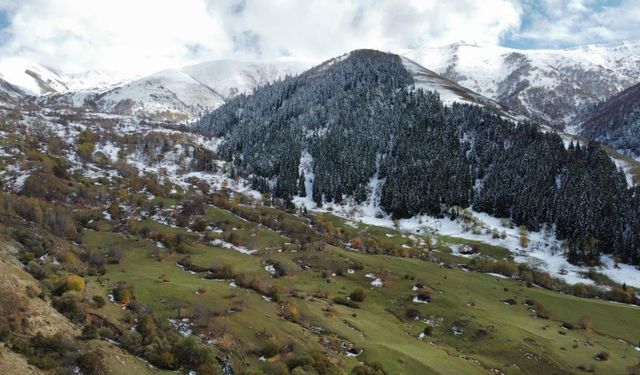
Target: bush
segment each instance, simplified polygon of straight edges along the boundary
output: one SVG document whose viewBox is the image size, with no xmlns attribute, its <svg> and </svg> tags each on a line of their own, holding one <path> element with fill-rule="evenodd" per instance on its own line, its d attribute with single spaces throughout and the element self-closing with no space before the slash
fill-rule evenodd
<svg viewBox="0 0 640 375">
<path fill-rule="evenodd" d="M 68 275 L 70 276 L 65 277 L 62 282 L 62 288 L 64 292 L 69 291 L 83 291 L 85 287 L 85 280 L 81 277 L 77 275 Z"/>
<path fill-rule="evenodd" d="M 61 367 L 66 365 L 70 365 L 73 361 L 74 354 L 77 349 L 72 341 L 60 335 L 49 336 L 45 336 L 38 332 L 35 336 L 30 339 L 28 343 L 23 343 L 20 345 L 13 345 L 13 349 L 23 354 L 27 357 L 29 363 L 39 368 L 47 370 Z"/>
<path fill-rule="evenodd" d="M 204 365 L 210 363 L 215 363 L 216 361 L 212 351 L 208 347 L 201 343 L 195 338 L 191 336 L 180 339 L 173 348 L 173 352 L 178 364 L 186 368 L 195 370 Z"/>
<path fill-rule="evenodd" d="M 46 254 L 48 250 L 48 245 L 45 239 L 24 228 L 19 228 L 12 233 L 12 237 L 17 241 L 23 245 L 26 250 L 32 253 L 34 257 L 38 258 Z"/>
<path fill-rule="evenodd" d="M 610 357 L 609 353 L 607 352 L 600 352 L 596 354 L 596 359 L 600 361 L 608 361 Z"/>
<path fill-rule="evenodd" d="M 77 361 L 78 366 L 83 374 L 90 375 L 99 375 L 108 374 L 108 371 L 103 362 L 101 356 L 94 352 L 87 352 L 79 357 Z"/>
<path fill-rule="evenodd" d="M 419 312 L 418 310 L 413 308 L 408 308 L 410 309 L 406 309 L 405 313 L 405 317 L 410 320 L 416 320 L 418 317 L 419 319 Z"/>
<path fill-rule="evenodd" d="M 424 328 L 423 333 L 428 336 L 432 336 L 433 335 L 434 327 L 430 325 L 429 325 Z"/>
<path fill-rule="evenodd" d="M 429 291 L 423 290 L 419 292 L 416 297 L 419 301 L 424 302 L 431 302 L 431 294 Z"/>
<path fill-rule="evenodd" d="M 562 323 L 561 327 L 568 330 L 573 330 L 575 328 L 573 324 L 571 323 L 563 322 L 565 323 Z"/>
<path fill-rule="evenodd" d="M 592 321 L 590 317 L 587 315 L 582 315 L 579 320 L 578 322 L 578 326 L 582 329 L 587 331 L 591 331 L 593 329 L 592 325 Z"/>
<path fill-rule="evenodd" d="M 355 290 L 349 296 L 352 301 L 359 302 L 363 302 L 365 299 L 365 294 L 363 289 L 359 288 Z"/>
<path fill-rule="evenodd" d="M 79 322 L 83 321 L 84 317 L 84 308 L 77 294 L 75 293 L 69 293 L 59 297 L 55 297 L 52 302 L 53 305 L 57 310 L 68 318 L 75 322 Z"/>
<path fill-rule="evenodd" d="M 549 319 L 551 314 L 550 313 L 550 312 L 542 303 L 536 302 L 534 306 L 536 316 L 543 319 Z"/>
<path fill-rule="evenodd" d="M 359 305 L 355 302 L 347 299 L 343 297 L 338 296 L 333 299 L 334 303 L 341 305 L 344 305 L 353 308 L 359 308 Z"/>
<path fill-rule="evenodd" d="M 91 300 L 96 308 L 101 308 L 105 306 L 106 305 L 106 301 L 104 297 L 100 296 L 93 296 Z"/>
<path fill-rule="evenodd" d="M 112 291 L 115 301 L 121 304 L 127 304 L 134 299 L 133 291 L 131 287 L 124 284 L 118 284 Z"/>
</svg>

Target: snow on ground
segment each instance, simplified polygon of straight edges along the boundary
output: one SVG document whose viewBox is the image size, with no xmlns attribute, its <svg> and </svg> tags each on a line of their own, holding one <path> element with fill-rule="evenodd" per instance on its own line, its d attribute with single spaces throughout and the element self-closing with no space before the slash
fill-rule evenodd
<svg viewBox="0 0 640 375">
<path fill-rule="evenodd" d="M 509 278 L 501 274 L 495 273 L 485 273 L 488 275 L 496 277 L 497 278 L 506 279 Z"/>
<path fill-rule="evenodd" d="M 181 319 L 167 319 L 170 323 L 176 330 L 181 336 L 187 337 L 192 335 L 191 323 L 189 319 L 188 318 L 185 318 Z"/>
<path fill-rule="evenodd" d="M 230 249 L 232 249 L 241 253 L 245 254 L 250 255 L 256 252 L 256 250 L 247 248 L 248 247 L 241 246 L 237 246 L 230 243 L 222 240 L 220 239 L 216 239 L 210 242 L 212 246 Z"/>
<path fill-rule="evenodd" d="M 264 270 L 273 275 L 276 275 L 277 273 L 276 269 L 275 268 L 272 264 L 269 264 L 264 267 Z"/>
<path fill-rule="evenodd" d="M 520 234 L 518 228 L 502 220 L 469 209 L 465 211 L 466 220 L 458 219 L 453 221 L 448 218 L 440 219 L 424 215 L 395 221 L 379 208 L 379 193 L 384 182 L 375 173 L 368 186 L 368 199 L 359 206 L 349 197 L 343 205 L 329 203 L 318 209 L 311 197 L 311 188 L 313 180 L 313 159 L 307 151 L 302 153 L 300 171 L 305 173 L 307 198 L 295 197 L 294 202 L 299 208 L 303 206 L 312 211 L 329 212 L 348 219 L 351 226 L 358 222 L 390 228 L 415 235 L 437 234 L 479 241 L 511 250 L 516 261 L 533 265 L 569 283 L 579 283 L 594 284 L 591 280 L 584 278 L 583 274 L 589 272 L 588 268 L 571 265 L 565 260 L 563 244 L 555 238 L 553 230 L 528 233 L 529 245 L 523 249 L 519 243 Z M 181 133 L 189 140 L 165 153 L 161 161 L 150 161 L 148 157 L 140 153 L 128 154 L 125 161 L 143 171 L 164 175 L 176 185 L 187 187 L 192 176 L 208 182 L 214 189 L 220 189 L 225 181 L 230 190 L 240 192 L 259 199 L 261 195 L 250 188 L 249 183 L 243 179 L 233 180 L 221 173 L 196 172 L 190 169 L 190 161 L 186 146 L 196 144 L 215 152 L 221 143 L 220 139 L 185 133 L 176 130 L 147 126 L 131 117 L 93 113 L 85 116 L 98 119 L 112 118 L 116 121 L 111 130 L 119 134 L 144 135 L 154 132 Z M 632 266 L 621 264 L 615 267 L 612 258 L 602 257 L 602 266 L 595 270 L 620 283 L 640 288 L 640 271 Z M 71 144 L 79 132 L 90 126 L 80 123 L 60 124 L 44 118 L 47 131 L 59 136 Z M 111 176 L 116 171 L 106 170 L 92 164 L 83 164 L 74 152 L 70 151 L 68 159 L 71 164 L 70 170 L 82 170 L 84 175 L 94 179 Z M 4 172 L 3 180 L 15 190 L 19 190 L 30 173 L 10 166 Z M 109 143 L 98 144 L 97 150 L 103 152 L 112 160 L 116 159 L 120 150 L 116 145 Z M 235 250 L 249 254 L 254 250 L 238 247 L 229 247 Z M 35 131 L 37 121 L 25 121 L 27 126 Z"/>
<path fill-rule="evenodd" d="M 329 212 L 352 221 L 394 229 L 417 235 L 436 234 L 477 241 L 508 249 L 518 263 L 528 264 L 570 284 L 580 283 L 593 285 L 594 281 L 585 277 L 590 267 L 575 266 L 566 260 L 563 242 L 557 239 L 553 230 L 534 232 L 528 232 L 528 245 L 525 249 L 520 246 L 520 229 L 507 221 L 493 217 L 485 213 L 476 212 L 471 209 L 463 210 L 467 220 L 460 219 L 438 218 L 422 215 L 407 219 L 392 220 L 390 216 L 382 213 L 379 207 L 374 207 L 366 202 L 357 206 L 351 199 L 347 199 L 345 204 L 339 205 L 327 202 L 321 209 L 310 199 L 296 197 L 293 202 L 312 211 Z M 602 256 L 602 265 L 594 269 L 619 284 L 625 283 L 634 287 L 640 287 L 640 270 L 631 265 L 619 264 L 617 269 L 609 256 Z"/>
<path fill-rule="evenodd" d="M 622 170 L 623 171 L 626 178 L 627 184 L 630 187 L 634 186 L 634 177 L 630 170 L 634 167 L 631 164 L 626 161 L 620 159 L 612 158 L 611 157 L 612 160 L 615 164 L 617 168 Z"/>
</svg>

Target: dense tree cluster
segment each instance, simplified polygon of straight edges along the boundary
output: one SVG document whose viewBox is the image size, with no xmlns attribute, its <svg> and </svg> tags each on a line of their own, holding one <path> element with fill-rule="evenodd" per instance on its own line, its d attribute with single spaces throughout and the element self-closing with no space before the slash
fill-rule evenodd
<svg viewBox="0 0 640 375">
<path fill-rule="evenodd" d="M 300 158 L 308 153 L 312 160 L 312 198 L 316 203 L 341 202 L 348 196 L 361 203 L 372 193 L 370 183 L 374 177 L 381 183 L 380 206 L 395 217 L 409 217 L 417 214 L 446 215 L 453 206 L 473 206 L 477 209 L 501 217 L 511 217 L 516 224 L 538 231 L 544 224 L 555 225 L 559 238 L 568 240 L 571 261 L 593 263 L 600 253 L 616 254 L 626 261 L 636 263 L 640 261 L 640 190 L 628 188 L 624 176 L 601 148 L 594 144 L 565 146 L 558 134 L 542 132 L 536 125 L 526 123 L 516 124 L 484 108 L 463 104 L 444 106 L 436 93 L 406 89 L 413 82 L 398 56 L 372 51 L 355 51 L 345 58 L 330 61 L 303 74 L 257 89 L 252 96 L 240 96 L 203 118 L 196 126 L 199 131 L 226 138 L 219 151 L 221 156 L 233 161 L 237 171 L 252 179 L 257 187 L 287 200 L 302 193 L 305 177 L 301 177 Z"/>
<path fill-rule="evenodd" d="M 635 157 L 640 156 L 640 106 L 628 114 L 622 117 L 620 125 L 611 123 L 596 127 L 585 133 L 601 142 L 609 145 L 613 148 Z"/>
</svg>

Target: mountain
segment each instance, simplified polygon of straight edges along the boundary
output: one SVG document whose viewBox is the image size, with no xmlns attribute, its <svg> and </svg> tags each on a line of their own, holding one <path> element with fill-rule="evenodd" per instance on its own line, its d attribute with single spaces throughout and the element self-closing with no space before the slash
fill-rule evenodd
<svg viewBox="0 0 640 375">
<path fill-rule="evenodd" d="M 249 93 L 256 87 L 285 76 L 298 74 L 307 66 L 294 62 L 258 63 L 225 60 L 218 60 L 176 69 L 169 69 L 126 83 L 107 88 L 83 90 L 48 97 L 44 100 L 49 103 L 67 104 L 76 107 L 87 105 L 106 112 L 130 115 L 138 115 L 155 118 L 181 120 L 191 119 L 209 110 L 216 108 L 235 95 Z"/>
<path fill-rule="evenodd" d="M 27 97 L 48 97 L 54 95 L 67 94 L 78 91 L 85 91 L 91 88 L 99 88 L 103 90 L 108 87 L 112 87 L 117 80 L 113 77 L 96 71 L 91 71 L 79 74 L 64 75 L 28 59 L 19 57 L 12 57 L 0 59 L 0 101 L 6 103 L 14 103 Z"/>
<path fill-rule="evenodd" d="M 634 263 L 640 262 L 640 195 L 628 189 L 625 177 L 603 150 L 595 145 L 565 145 L 558 133 L 542 131 L 536 124 L 512 121 L 494 108 L 476 104 L 491 103 L 489 99 L 452 89 L 447 80 L 396 55 L 370 50 L 359 50 L 315 67 L 298 76 L 256 89 L 252 95 L 236 97 L 202 119 L 194 129 L 208 135 L 224 139 L 217 151 L 221 157 L 233 162 L 237 174 L 251 180 L 255 189 L 282 198 L 286 203 L 303 197 L 314 207 L 344 203 L 369 206 L 376 216 L 406 218 L 424 214 L 438 217 L 459 215 L 456 207 L 472 207 L 496 217 L 506 217 L 532 230 L 554 225 L 558 238 L 567 241 L 569 260 L 593 265 L 603 251 Z"/>
<path fill-rule="evenodd" d="M 27 93 L 22 89 L 6 81 L 7 80 L 0 79 L 0 103 L 14 103 L 27 96 Z"/>
<path fill-rule="evenodd" d="M 606 144 L 617 150 L 634 157 L 640 158 L 640 84 L 637 84 L 612 97 L 605 102 L 600 104 L 592 111 L 578 128 L 579 134 Z"/>
<path fill-rule="evenodd" d="M 435 48 L 419 48 L 408 52 L 403 55 L 466 87 L 498 102 L 523 115 L 557 126 L 573 125 L 577 115 L 611 96 L 640 81 L 640 42 L 634 41 L 605 45 L 588 45 L 570 49 L 552 50 L 522 50 L 490 45 L 471 44 L 462 42 Z"/>
<path fill-rule="evenodd" d="M 479 106 L 488 108 L 504 116 L 517 119 L 517 115 L 504 106 L 473 91 L 422 66 L 407 57 L 401 56 L 401 61 L 405 69 L 409 72 L 413 79 L 412 88 L 435 92 L 439 94 L 440 100 L 445 104 L 461 103 L 474 104 Z"/>
<path fill-rule="evenodd" d="M 64 78 L 54 71 L 27 59 L 21 58 L 8 58 L 0 60 L 0 79 L 18 88 L 26 94 L 31 95 L 39 95 L 48 94 L 66 91 L 69 89 L 65 82 Z M 6 90 L 2 89 L 3 93 Z"/>
</svg>

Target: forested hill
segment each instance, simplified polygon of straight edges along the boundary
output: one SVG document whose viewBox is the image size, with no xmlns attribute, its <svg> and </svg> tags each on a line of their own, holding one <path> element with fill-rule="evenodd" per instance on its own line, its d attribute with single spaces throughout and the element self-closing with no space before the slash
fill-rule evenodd
<svg viewBox="0 0 640 375">
<path fill-rule="evenodd" d="M 250 96 L 239 96 L 203 118 L 196 126 L 198 131 L 226 138 L 219 150 L 220 155 L 234 162 L 237 172 L 252 179 L 256 187 L 288 200 L 297 195 L 311 194 L 317 204 L 353 199 L 357 202 L 364 202 L 372 192 L 373 182 L 380 182 L 380 208 L 396 217 L 409 217 L 417 214 L 454 215 L 453 206 L 472 207 L 499 217 L 511 217 L 515 223 L 536 231 L 546 225 L 555 225 L 557 237 L 568 240 L 571 262 L 595 263 L 600 253 L 616 254 L 624 261 L 638 264 L 640 260 L 640 189 L 628 187 L 624 176 L 597 145 L 571 145 L 566 148 L 558 134 L 541 132 L 536 125 L 528 123 L 515 124 L 482 107 L 466 104 L 443 105 L 437 93 L 411 89 L 414 79 L 399 56 L 368 50 L 360 50 L 327 62 L 300 75 L 259 88 Z M 300 160 L 312 160 L 311 169 L 301 174 Z"/>
<path fill-rule="evenodd" d="M 579 129 L 581 134 L 591 139 L 595 139 L 631 156 L 638 158 L 640 155 L 640 84 L 636 84 L 595 107 L 582 124 Z"/>
</svg>

